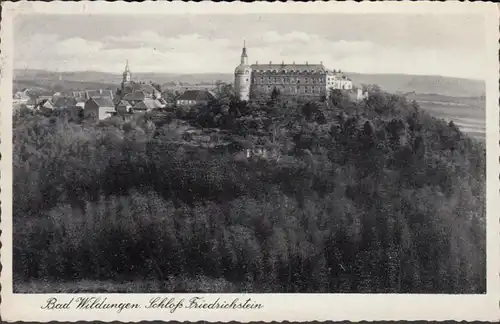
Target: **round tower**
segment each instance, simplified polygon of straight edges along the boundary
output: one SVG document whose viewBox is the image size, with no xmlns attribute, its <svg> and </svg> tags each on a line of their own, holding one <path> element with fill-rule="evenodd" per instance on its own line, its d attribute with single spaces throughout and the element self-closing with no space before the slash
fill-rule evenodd
<svg viewBox="0 0 500 324">
<path fill-rule="evenodd" d="M 237 66 L 235 70 L 235 80 L 234 82 L 235 92 L 239 99 L 243 101 L 248 101 L 250 96 L 251 78 L 251 74 L 252 70 L 248 62 L 248 57 L 246 51 L 245 42 L 244 44 L 241 56 L 241 60 L 240 65 Z"/>
</svg>

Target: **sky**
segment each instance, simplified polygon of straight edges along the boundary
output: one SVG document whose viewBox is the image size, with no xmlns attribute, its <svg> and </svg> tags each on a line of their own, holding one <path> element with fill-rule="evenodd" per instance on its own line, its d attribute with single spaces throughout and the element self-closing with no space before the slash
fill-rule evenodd
<svg viewBox="0 0 500 324">
<path fill-rule="evenodd" d="M 123 15 L 52 15 L 42 14 L 18 16 L 14 21 L 14 67 L 18 69 L 43 69 L 53 71 L 97 71 L 121 73 L 127 59 L 133 72 L 208 73 L 232 73 L 239 63 L 242 45 L 245 40 L 250 63 L 293 63 L 324 63 L 328 68 L 361 73 L 395 73 L 450 76 L 484 80 L 486 72 L 485 56 L 484 17 L 477 15 L 470 15 L 334 14 L 300 14 L 196 15 L 192 14 L 127 16 Z"/>
</svg>

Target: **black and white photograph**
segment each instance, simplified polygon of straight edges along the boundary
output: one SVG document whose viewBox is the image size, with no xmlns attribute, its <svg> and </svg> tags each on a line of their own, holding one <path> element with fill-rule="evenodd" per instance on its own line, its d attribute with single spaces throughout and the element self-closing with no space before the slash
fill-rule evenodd
<svg viewBox="0 0 500 324">
<path fill-rule="evenodd" d="M 403 13 L 267 11 L 243 14 L 187 12 L 113 13 L 109 3 L 109 13 L 18 13 L 12 20 L 12 105 L 12 127 L 12 294 L 219 294 L 320 294 L 372 294 L 487 295 L 487 177 L 487 157 L 487 83 L 493 69 L 488 57 L 487 18 L 480 11 L 424 14 L 408 10 Z M 491 132 L 498 139 L 498 112 Z"/>
</svg>

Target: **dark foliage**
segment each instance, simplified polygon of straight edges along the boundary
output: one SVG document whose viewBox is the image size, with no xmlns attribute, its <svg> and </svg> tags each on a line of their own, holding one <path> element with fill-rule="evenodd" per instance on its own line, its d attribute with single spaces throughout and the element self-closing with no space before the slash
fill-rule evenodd
<svg viewBox="0 0 500 324">
<path fill-rule="evenodd" d="M 81 119 L 80 114 L 39 115 L 24 110 L 14 117 L 14 276 L 17 281 L 41 280 L 68 281 L 80 279 L 111 280 L 167 279 L 178 276 L 220 278 L 253 292 L 485 293 L 485 150 L 482 144 L 466 136 L 454 125 L 433 118 L 405 99 L 376 89 L 365 102 L 353 102 L 341 92 L 332 93 L 327 103 L 284 99 L 277 93 L 270 100 L 242 103 L 230 97 L 179 117 L 205 128 L 217 127 L 232 134 L 255 140 L 276 153 L 270 158 L 247 158 L 238 152 L 245 147 L 244 143 L 220 150 L 179 144 L 183 137 L 172 115 L 159 124 L 146 115 L 126 122 L 116 118 L 95 125 Z"/>
</svg>

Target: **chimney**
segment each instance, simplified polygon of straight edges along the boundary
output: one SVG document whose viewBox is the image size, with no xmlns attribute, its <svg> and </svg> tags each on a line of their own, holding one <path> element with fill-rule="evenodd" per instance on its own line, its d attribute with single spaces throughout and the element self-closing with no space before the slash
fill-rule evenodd
<svg viewBox="0 0 500 324">
<path fill-rule="evenodd" d="M 308 65 L 308 61 L 306 61 L 306 65 Z"/>
<path fill-rule="evenodd" d="M 258 61 L 256 61 L 256 65 L 258 65 Z"/>
<path fill-rule="evenodd" d="M 270 60 L 269 65 L 272 65 L 272 61 L 271 62 Z"/>
</svg>

